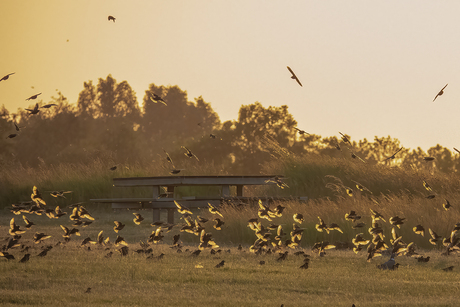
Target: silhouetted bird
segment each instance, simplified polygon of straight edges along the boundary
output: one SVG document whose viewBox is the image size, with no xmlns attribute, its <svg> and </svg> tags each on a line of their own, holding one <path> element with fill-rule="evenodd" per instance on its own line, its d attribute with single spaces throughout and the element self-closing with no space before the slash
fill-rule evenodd
<svg viewBox="0 0 460 307">
<path fill-rule="evenodd" d="M 4 76 L 0 79 L 0 82 L 6 80 L 8 80 L 10 75 L 12 75 L 16 73 L 11 73 L 9 74 L 8 74 Z"/>
<path fill-rule="evenodd" d="M 5 251 L 4 252 L 0 252 L 0 257 L 4 257 L 8 260 L 14 260 L 15 258 L 14 256 Z"/>
<path fill-rule="evenodd" d="M 27 100 L 33 100 L 37 98 L 38 96 L 42 94 L 43 93 L 39 93 L 34 95 L 33 95 L 26 99 Z M 37 107 L 38 110 L 38 103 L 36 107 Z"/>
<path fill-rule="evenodd" d="M 195 157 L 197 161 L 199 161 L 198 157 L 191 152 L 191 150 L 190 150 L 184 146 L 181 146 L 181 148 L 184 148 L 187 152 L 183 154 L 190 158 Z"/>
<path fill-rule="evenodd" d="M 114 166 L 110 168 L 111 171 L 115 171 L 117 168 L 117 166 Z"/>
<path fill-rule="evenodd" d="M 152 101 L 156 103 L 160 102 L 166 106 L 167 106 L 167 105 L 164 99 L 156 94 L 154 93 L 153 92 L 154 97 L 153 98 L 149 97 Z"/>
<path fill-rule="evenodd" d="M 446 272 L 453 271 L 454 266 L 449 266 L 449 267 L 442 269 L 442 270 Z"/>
<path fill-rule="evenodd" d="M 57 104 L 51 103 L 49 104 L 44 105 L 40 108 L 49 108 L 53 106 L 57 106 Z"/>
<path fill-rule="evenodd" d="M 385 270 L 387 269 L 392 270 L 394 269 L 395 261 L 394 259 L 395 255 L 396 254 L 392 254 L 389 261 L 386 262 L 377 266 L 380 269 Z"/>
<path fill-rule="evenodd" d="M 19 261 L 20 263 L 24 263 L 28 261 L 30 257 L 30 254 L 25 254 Z"/>
<path fill-rule="evenodd" d="M 215 266 L 215 268 L 220 268 L 224 266 L 225 262 L 223 259 L 222 261 Z"/>
<path fill-rule="evenodd" d="M 24 109 L 26 110 L 30 113 L 28 114 L 31 115 L 38 114 L 39 112 L 39 108 L 38 103 L 37 103 L 34 108 L 35 109 Z"/>
<path fill-rule="evenodd" d="M 293 128 L 298 131 L 300 135 L 307 134 L 307 135 L 310 134 L 305 131 L 300 129 L 299 129 L 295 127 Z"/>
<path fill-rule="evenodd" d="M 88 287 L 85 292 L 86 293 L 91 293 L 91 289 L 92 288 Z"/>
<path fill-rule="evenodd" d="M 10 139 L 15 137 L 19 135 L 15 133 L 13 134 L 9 134 L 6 138 L 6 139 Z"/>
<path fill-rule="evenodd" d="M 444 91 L 444 90 L 447 86 L 449 84 L 446 84 L 438 93 L 433 100 L 433 102 L 435 101 L 437 97 L 443 95 Z"/>
<path fill-rule="evenodd" d="M 402 146 L 401 148 L 397 150 L 394 154 L 389 157 L 388 157 L 381 162 L 383 162 L 389 160 L 395 159 L 396 157 L 395 158 L 396 154 L 398 154 L 403 148 Z"/>
<path fill-rule="evenodd" d="M 293 71 L 288 65 L 287 68 L 291 74 L 291 78 L 297 81 L 297 82 L 301 87 L 302 85 L 300 81 Z"/>
<path fill-rule="evenodd" d="M 109 15 L 108 17 L 108 21 L 112 21 L 115 22 L 116 18 L 113 16 Z"/>
</svg>

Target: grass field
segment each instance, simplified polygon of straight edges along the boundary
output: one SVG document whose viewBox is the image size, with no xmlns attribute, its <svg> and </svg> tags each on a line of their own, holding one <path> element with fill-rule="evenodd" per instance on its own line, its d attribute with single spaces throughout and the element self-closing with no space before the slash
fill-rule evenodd
<svg viewBox="0 0 460 307">
<path fill-rule="evenodd" d="M 174 228 L 158 244 L 150 243 L 152 250 L 148 255 L 134 252 L 140 248 L 140 241 L 146 242 L 153 231 L 151 210 L 139 211 L 146 219 L 138 226 L 133 221 L 133 211 L 112 211 L 109 205 L 87 203 L 88 199 L 123 196 L 150 196 L 148 189 L 115 191 L 111 187 L 113 177 L 168 175 L 168 167 L 162 164 L 146 166 L 134 165 L 119 166 L 116 172 L 109 171 L 111 164 L 98 160 L 92 165 L 62 165 L 36 168 L 4 168 L 0 174 L 0 246 L 6 245 L 11 237 L 8 232 L 11 218 L 24 230 L 25 225 L 21 215 L 13 215 L 10 204 L 29 200 L 33 185 L 39 186 L 49 209 L 58 205 L 69 214 L 53 220 L 43 215 L 25 214 L 35 225 L 23 234 L 19 246 L 8 250 L 15 260 L 0 257 L 0 306 L 22 305 L 27 306 L 45 305 L 92 306 L 282 306 L 397 306 L 457 306 L 460 295 L 460 260 L 456 252 L 446 257 L 440 254 L 445 250 L 440 241 L 436 247 L 428 242 L 430 227 L 443 238 L 448 238 L 456 223 L 460 222 L 458 175 L 443 174 L 429 168 L 419 170 L 363 164 L 352 160 L 317 157 L 295 157 L 287 155 L 264 165 L 264 174 L 284 174 L 289 188 L 281 190 L 275 187 L 250 187 L 246 195 L 310 196 L 307 202 L 288 201 L 279 203 L 286 207 L 282 216 L 269 221 L 260 219 L 265 228 L 271 223 L 281 224 L 287 235 L 293 229 L 293 213 L 300 213 L 304 216 L 302 241 L 296 249 L 283 248 L 270 254 L 255 255 L 249 251 L 257 236 L 247 225 L 249 219 L 258 217 L 258 206 L 228 206 L 220 208 L 225 223 L 220 231 L 213 229 L 213 216 L 206 209 L 192 212 L 210 219 L 205 225 L 205 231 L 211 233 L 221 252 L 212 255 L 209 248 L 196 257 L 191 254 L 200 245 L 198 236 L 178 231 L 185 221 L 177 214 Z M 387 222 L 392 215 L 406 218 L 397 232 L 407 244 L 413 242 L 419 255 L 430 256 L 430 262 L 420 263 L 413 257 L 397 256 L 396 260 L 400 265 L 396 271 L 381 271 L 376 266 L 390 259 L 387 254 L 368 261 L 365 248 L 357 254 L 350 250 L 328 250 L 323 258 L 311 248 L 316 242 L 327 241 L 334 244 L 349 243 L 360 232 L 367 240 L 372 238 L 368 231 L 371 224 L 370 208 L 379 212 L 387 219 L 381 225 L 385 235 L 385 242 L 390 245 L 392 225 Z M 73 235 L 71 241 L 64 244 L 62 225 L 72 228 L 69 205 L 81 201 L 95 219 L 91 225 L 79 228 L 81 236 Z M 343 216 L 352 209 L 362 217 L 365 227 L 356 230 Z M 319 232 L 314 228 L 319 216 L 328 224 L 337 223 L 343 231 Z M 88 244 L 81 247 L 82 240 L 88 237 L 94 240 L 102 229 L 104 237 L 110 237 L 111 245 Z M 120 255 L 121 246 L 112 245 L 118 234 L 125 239 L 129 250 L 126 256 Z M 192 169 L 190 175 L 216 175 L 220 172 L 214 168 Z M 309 269 L 300 269 L 304 258 L 293 254 L 302 250 L 311 257 Z M 37 231 L 52 236 L 41 244 L 34 244 L 32 238 Z M 171 246 L 175 234 L 181 234 L 182 254 Z M 70 190 L 65 199 L 50 197 L 49 191 Z M 426 236 L 414 234 L 413 227 L 419 224 L 425 226 Z M 113 231 L 114 220 L 127 224 L 119 234 Z M 179 191 L 181 195 L 210 192 L 205 189 Z M 54 246 L 44 258 L 37 255 L 48 245 Z M 279 252 L 290 251 L 285 261 L 278 261 Z M 29 261 L 22 263 L 18 261 L 27 253 L 31 255 Z M 447 199 L 453 206 L 448 210 L 442 208 Z M 368 190 L 358 191 L 356 183 L 364 185 Z M 421 184 L 428 181 L 432 189 L 428 190 Z M 441 270 L 450 266 L 454 267 L 452 273 Z M 226 263 L 220 268 L 214 268 L 223 259 Z M 351 197 L 346 192 L 347 188 L 354 189 Z M 110 252 L 114 254 L 109 258 L 104 257 Z M 163 259 L 155 259 L 164 252 Z"/>
<path fill-rule="evenodd" d="M 139 225 L 134 225 L 132 212 L 122 211 L 113 213 L 95 209 L 92 214 L 95 219 L 91 225 L 80 229 L 81 236 L 73 236 L 70 242 L 56 246 L 57 241 L 63 242 L 61 224 L 71 228 L 71 222 L 67 216 L 56 219 L 32 215 L 27 217 L 36 223 L 20 240 L 31 247 L 28 251 L 31 259 L 23 264 L 18 261 L 26 252 L 22 252 L 20 247 L 8 250 L 17 259 L 8 261 L 4 258 L 0 259 L 0 306 L 20 305 L 27 306 L 45 305 L 90 306 L 235 306 L 243 305 L 258 306 L 351 306 L 353 302 L 357 306 L 457 306 L 460 292 L 459 259 L 457 255 L 441 256 L 441 250 L 417 249 L 418 254 L 432 257 L 428 263 L 419 263 L 412 257 L 400 256 L 395 259 L 401 266 L 395 271 L 381 271 L 375 266 L 388 260 L 388 256 L 377 257 L 367 263 L 365 250 L 357 254 L 349 250 L 328 250 L 324 258 L 311 250 L 311 241 L 327 239 L 344 239 L 353 236 L 358 231 L 344 228 L 344 234 L 322 235 L 312 228 L 310 219 L 305 225 L 305 243 L 295 250 L 291 249 L 285 261 L 277 261 L 279 253 L 256 255 L 249 252 L 249 246 L 256 238 L 246 225 L 246 219 L 239 224 L 240 215 L 251 215 L 255 210 L 251 208 L 241 210 L 230 207 L 221 211 L 228 222 L 220 232 L 212 228 L 210 221 L 206 225 L 206 231 L 212 232 L 221 252 L 213 255 L 208 248 L 196 257 L 190 254 L 197 249 L 199 241 L 193 234 L 181 233 L 182 253 L 171 247 L 173 235 L 180 232 L 177 226 L 164 236 L 163 242 L 156 244 L 151 243 L 153 259 L 147 259 L 147 255 L 135 253 L 141 240 L 146 242 L 153 229 L 148 211 L 140 212 L 147 218 Z M 123 257 L 118 251 L 121 247 L 94 245 L 80 246 L 83 239 L 89 236 L 94 240 L 101 229 L 113 244 L 117 235 L 123 236 L 128 244 L 129 254 Z M 1 219 L 0 234 L 7 240 L 9 220 L 14 217 L 17 224 L 24 228 L 21 215 L 15 215 L 4 210 Z M 299 269 L 303 262 L 303 257 L 293 255 L 297 251 L 303 251 L 312 257 L 308 269 Z M 39 244 L 31 243 L 34 232 L 42 232 L 52 237 Z M 122 221 L 127 226 L 117 234 L 113 231 L 114 220 Z M 37 256 L 47 244 L 55 246 L 43 257 Z M 286 223 L 290 220 L 289 207 L 299 207 L 294 203 L 287 206 Z M 445 273 L 442 269 L 454 265 L 454 271 Z M 208 210 L 194 213 L 210 217 Z M 226 264 L 221 268 L 214 268 L 222 259 Z M 238 250 L 238 237 L 243 243 L 243 250 Z M 161 260 L 155 258 L 162 253 L 166 254 Z M 111 250 L 114 254 L 109 258 L 105 257 Z M 90 293 L 85 293 L 87 288 L 91 288 Z M 279 222 L 283 223 L 284 215 Z"/>
</svg>

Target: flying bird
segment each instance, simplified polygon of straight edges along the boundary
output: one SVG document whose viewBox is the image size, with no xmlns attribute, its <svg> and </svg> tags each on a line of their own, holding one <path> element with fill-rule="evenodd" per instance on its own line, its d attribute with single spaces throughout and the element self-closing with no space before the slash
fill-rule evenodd
<svg viewBox="0 0 460 307">
<path fill-rule="evenodd" d="M 35 109 L 24 109 L 28 111 L 29 111 L 29 115 L 31 115 L 38 114 L 39 112 L 39 106 L 37 102 L 34 108 Z"/>
<path fill-rule="evenodd" d="M 193 154 L 191 150 L 190 150 L 184 146 L 181 146 L 181 148 L 184 148 L 187 152 L 183 154 L 190 158 L 195 157 L 197 161 L 199 161 L 198 157 L 194 154 Z"/>
<path fill-rule="evenodd" d="M 27 100 L 33 100 L 37 98 L 38 96 L 42 94 L 43 93 L 39 93 L 34 95 L 33 95 L 26 99 Z"/>
<path fill-rule="evenodd" d="M 446 84 L 438 93 L 433 100 L 433 102 L 435 101 L 437 97 L 443 95 L 444 91 L 444 90 L 447 86 L 449 84 Z"/>
<path fill-rule="evenodd" d="M 6 80 L 8 80 L 10 75 L 12 75 L 16 73 L 11 73 L 6 75 L 0 79 L 0 82 Z"/>
<path fill-rule="evenodd" d="M 109 15 L 108 17 L 108 21 L 112 21 L 115 22 L 116 18 L 113 16 Z"/>
<path fill-rule="evenodd" d="M 297 81 L 297 82 L 301 87 L 302 85 L 298 78 L 289 66 L 287 66 L 287 68 L 292 75 L 291 78 Z"/>
<path fill-rule="evenodd" d="M 6 138 L 6 139 L 10 139 L 15 137 L 19 135 L 17 134 L 13 133 L 15 134 L 9 134 Z"/>
<path fill-rule="evenodd" d="M 49 108 L 53 106 L 57 106 L 57 104 L 51 103 L 49 104 L 44 105 L 40 108 Z"/>
<path fill-rule="evenodd" d="M 166 106 L 167 106 L 167 105 L 164 99 L 156 94 L 154 93 L 153 92 L 154 97 L 152 98 L 153 97 L 149 97 L 151 101 L 152 100 L 155 104 L 156 103 L 160 102 Z"/>
</svg>

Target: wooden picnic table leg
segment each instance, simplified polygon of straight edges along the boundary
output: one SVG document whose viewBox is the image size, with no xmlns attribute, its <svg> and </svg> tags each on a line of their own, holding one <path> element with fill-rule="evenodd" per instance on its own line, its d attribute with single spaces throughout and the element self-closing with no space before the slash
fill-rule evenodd
<svg viewBox="0 0 460 307">
<path fill-rule="evenodd" d="M 222 188 L 222 196 L 224 197 L 226 196 L 230 196 L 230 186 L 228 185 L 223 185 Z"/>
<path fill-rule="evenodd" d="M 153 222 L 160 221 L 160 209 L 154 208 L 152 209 L 153 213 Z M 159 197 L 160 191 L 160 186 L 153 186 L 153 198 L 155 199 Z"/>
<path fill-rule="evenodd" d="M 167 210 L 167 222 L 170 224 L 174 224 L 174 214 L 176 210 L 177 209 L 170 208 L 168 209 Z"/>
<path fill-rule="evenodd" d="M 242 197 L 243 197 L 243 190 L 244 186 L 242 185 L 238 185 L 236 186 L 237 188 L 237 196 Z"/>
</svg>

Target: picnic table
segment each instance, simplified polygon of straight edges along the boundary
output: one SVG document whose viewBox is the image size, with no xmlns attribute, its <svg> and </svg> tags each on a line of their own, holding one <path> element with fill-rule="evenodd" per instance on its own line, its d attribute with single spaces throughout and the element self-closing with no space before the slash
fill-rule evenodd
<svg viewBox="0 0 460 307">
<path fill-rule="evenodd" d="M 209 203 L 216 207 L 226 201 L 234 201 L 247 202 L 253 199 L 271 200 L 282 199 L 275 197 L 244 197 L 244 191 L 246 186 L 255 185 L 271 185 L 276 184 L 274 178 L 282 179 L 283 177 L 279 175 L 258 175 L 256 176 L 173 176 L 141 177 L 113 178 L 113 186 L 116 188 L 151 187 L 152 191 L 152 197 L 142 198 L 118 198 L 90 199 L 91 202 L 100 203 L 111 203 L 113 209 L 153 209 L 153 221 L 160 221 L 160 210 L 168 210 L 168 223 L 174 223 L 174 213 L 176 209 L 175 201 L 188 208 L 194 208 L 207 207 Z M 175 193 L 175 188 L 185 186 L 215 186 L 220 187 L 220 194 L 207 196 L 190 196 L 177 199 L 174 197 Z M 236 195 L 231 195 L 231 186 L 236 187 Z"/>
</svg>

